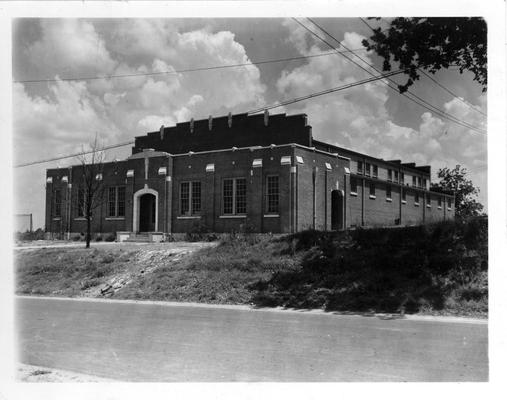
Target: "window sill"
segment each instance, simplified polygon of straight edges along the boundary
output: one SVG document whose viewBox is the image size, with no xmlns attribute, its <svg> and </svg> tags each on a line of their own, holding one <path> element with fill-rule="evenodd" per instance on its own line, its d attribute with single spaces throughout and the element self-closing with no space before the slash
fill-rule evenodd
<svg viewBox="0 0 507 400">
<path fill-rule="evenodd" d="M 244 215 L 220 215 L 219 218 L 223 219 L 232 218 L 230 219 L 241 218 L 245 218 L 248 216 Z"/>
<path fill-rule="evenodd" d="M 194 219 L 199 219 L 202 217 L 199 215 L 193 215 L 189 216 L 177 216 L 178 221 L 179 220 Z"/>
<path fill-rule="evenodd" d="M 125 220 L 125 217 L 106 217 L 105 220 L 113 221 L 118 220 Z"/>
<path fill-rule="evenodd" d="M 76 221 L 85 221 L 88 219 L 85 217 L 78 217 L 73 219 Z M 91 218 L 90 218 L 91 220 L 93 219 Z"/>
<path fill-rule="evenodd" d="M 407 203 L 406 200 L 402 200 L 401 202 L 402 204 L 406 204 Z"/>
<path fill-rule="evenodd" d="M 262 216 L 265 218 L 278 218 L 281 216 L 278 214 L 266 214 Z"/>
<path fill-rule="evenodd" d="M 372 199 L 376 199 L 376 196 L 374 195 L 369 195 L 369 198 Z"/>
<path fill-rule="evenodd" d="M 357 192 L 350 192 L 350 195 L 353 196 L 357 196 L 358 195 Z"/>
<path fill-rule="evenodd" d="M 441 210 L 443 208 L 440 206 L 438 206 L 437 209 Z"/>
<path fill-rule="evenodd" d="M 431 208 L 432 206 L 428 204 L 426 206 L 427 208 Z"/>
<path fill-rule="evenodd" d="M 420 204 L 418 203 L 414 203 L 414 206 L 419 207 Z"/>
<path fill-rule="evenodd" d="M 56 221 L 62 220 L 61 219 L 61 217 L 55 217 L 51 220 Z"/>
<path fill-rule="evenodd" d="M 392 198 L 386 198 L 386 202 L 392 202 Z"/>
<path fill-rule="evenodd" d="M 447 210 L 449 211 L 453 211 L 451 210 L 453 209 L 448 207 Z"/>
</svg>

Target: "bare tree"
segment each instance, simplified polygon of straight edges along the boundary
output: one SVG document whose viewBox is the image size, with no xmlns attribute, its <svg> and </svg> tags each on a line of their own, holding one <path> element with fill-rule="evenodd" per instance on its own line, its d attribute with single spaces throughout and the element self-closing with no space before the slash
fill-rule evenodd
<svg viewBox="0 0 507 400">
<path fill-rule="evenodd" d="M 105 196 L 105 187 L 103 183 L 103 170 L 105 153 L 99 146 L 97 136 L 90 145 L 88 150 L 83 149 L 82 154 L 78 158 L 80 162 L 79 175 L 76 181 L 79 185 L 78 192 L 78 207 L 83 216 L 86 220 L 87 227 L 86 232 L 86 248 L 89 248 L 92 234 L 92 226 L 91 222 L 93 217 L 93 212 L 103 204 Z"/>
</svg>

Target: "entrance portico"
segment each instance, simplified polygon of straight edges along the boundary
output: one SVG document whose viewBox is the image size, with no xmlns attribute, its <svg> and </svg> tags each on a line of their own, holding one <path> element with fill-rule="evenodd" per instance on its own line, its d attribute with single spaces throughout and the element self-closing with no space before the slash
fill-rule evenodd
<svg viewBox="0 0 507 400">
<path fill-rule="evenodd" d="M 158 205 L 158 192 L 152 189 L 146 187 L 134 193 L 133 198 L 133 232 L 137 233 L 142 232 L 158 232 L 158 218 L 159 214 Z"/>
</svg>

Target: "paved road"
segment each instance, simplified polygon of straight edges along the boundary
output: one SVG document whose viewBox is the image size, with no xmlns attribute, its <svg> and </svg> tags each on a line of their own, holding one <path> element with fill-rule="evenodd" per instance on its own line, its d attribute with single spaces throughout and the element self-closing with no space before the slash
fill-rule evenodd
<svg viewBox="0 0 507 400">
<path fill-rule="evenodd" d="M 487 324 L 408 320 L 298 312 L 274 312 L 239 309 L 112 302 L 100 302 L 31 298 L 16 298 L 20 359 L 23 363 L 56 368 L 125 381 L 484 381 L 488 379 Z"/>
</svg>

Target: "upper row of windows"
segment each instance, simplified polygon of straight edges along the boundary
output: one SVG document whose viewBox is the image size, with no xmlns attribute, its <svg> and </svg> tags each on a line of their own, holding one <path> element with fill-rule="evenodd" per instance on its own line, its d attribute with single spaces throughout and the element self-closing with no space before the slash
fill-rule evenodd
<svg viewBox="0 0 507 400">
<path fill-rule="evenodd" d="M 358 182 L 356 178 L 351 177 L 350 182 L 350 193 L 352 196 L 357 195 Z M 369 194 L 370 198 L 375 199 L 376 197 L 376 186 L 374 182 L 369 182 Z M 386 184 L 386 190 L 385 188 L 386 196 L 386 200 L 392 200 L 392 188 L 390 184 Z M 414 193 L 414 204 L 419 206 L 419 194 L 416 190 Z M 406 202 L 406 194 L 407 190 L 402 187 L 401 194 L 401 200 Z M 431 204 L 431 200 L 432 198 L 430 193 L 426 193 L 426 200 L 427 204 Z M 438 207 L 442 206 L 442 196 L 436 196 L 437 200 Z M 451 198 L 447 198 L 447 205 L 450 209 L 452 203 Z"/>
<path fill-rule="evenodd" d="M 378 173 L 379 169 L 377 165 L 366 162 L 361 161 L 357 161 L 357 174 L 362 175 L 369 177 L 378 178 Z M 405 184 L 405 174 L 396 170 L 387 169 L 387 181 L 396 183 Z M 427 179 L 420 177 L 412 176 L 412 186 L 414 187 L 427 188 Z"/>
</svg>

